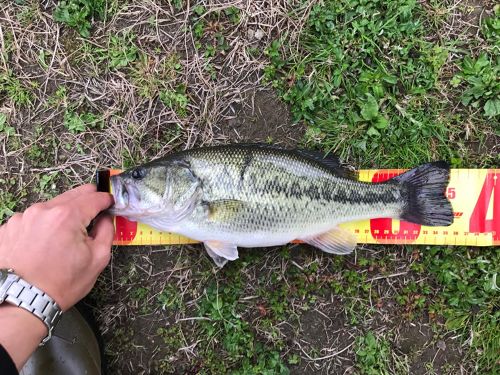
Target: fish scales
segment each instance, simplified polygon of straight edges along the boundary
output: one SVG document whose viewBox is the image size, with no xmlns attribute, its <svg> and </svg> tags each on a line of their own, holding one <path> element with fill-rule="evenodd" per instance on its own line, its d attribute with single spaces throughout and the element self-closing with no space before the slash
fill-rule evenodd
<svg viewBox="0 0 500 375">
<path fill-rule="evenodd" d="M 272 153 L 265 149 L 217 149 L 203 155 L 196 152 L 185 155 L 194 173 L 203 183 L 204 198 L 206 201 L 235 200 L 246 202 L 229 222 L 214 221 L 205 215 L 202 206 L 192 221 L 199 221 L 199 225 L 206 225 L 214 230 L 226 230 L 244 233 L 259 231 L 271 232 L 296 230 L 300 227 L 313 227 L 326 218 L 331 218 L 327 225 L 336 224 L 335 217 L 357 217 L 364 212 L 368 218 L 375 212 L 384 212 L 388 215 L 396 213 L 400 209 L 401 203 L 397 187 L 388 185 L 374 189 L 372 185 L 339 177 L 316 162 L 300 159 L 293 154 Z"/>
</svg>

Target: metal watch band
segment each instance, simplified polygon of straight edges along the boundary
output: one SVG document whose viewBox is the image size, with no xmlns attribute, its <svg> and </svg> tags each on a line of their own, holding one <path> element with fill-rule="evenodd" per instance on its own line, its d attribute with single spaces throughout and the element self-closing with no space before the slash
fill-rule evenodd
<svg viewBox="0 0 500 375">
<path fill-rule="evenodd" d="M 55 301 L 44 292 L 25 281 L 15 274 L 9 273 L 3 285 L 0 285 L 1 291 L 0 296 L 4 295 L 4 301 L 22 308 L 32 313 L 44 322 L 48 329 L 48 335 L 42 341 L 40 345 L 43 345 L 51 338 L 53 329 L 59 320 L 62 313 L 61 309 Z M 0 299 L 0 303 L 2 303 L 3 299 Z"/>
</svg>

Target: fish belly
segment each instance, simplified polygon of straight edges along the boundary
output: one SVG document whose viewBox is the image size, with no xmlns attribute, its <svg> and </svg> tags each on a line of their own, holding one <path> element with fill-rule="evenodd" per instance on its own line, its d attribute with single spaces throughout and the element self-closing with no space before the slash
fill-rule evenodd
<svg viewBox="0 0 500 375">
<path fill-rule="evenodd" d="M 259 247 L 278 246 L 286 244 L 304 235 L 304 233 L 301 234 L 297 233 L 273 231 L 259 232 L 239 233 L 208 231 L 191 224 L 185 226 L 184 229 L 179 229 L 178 232 L 187 237 L 200 241 L 217 241 L 234 244 L 239 247 L 246 247 L 248 248 Z"/>
</svg>

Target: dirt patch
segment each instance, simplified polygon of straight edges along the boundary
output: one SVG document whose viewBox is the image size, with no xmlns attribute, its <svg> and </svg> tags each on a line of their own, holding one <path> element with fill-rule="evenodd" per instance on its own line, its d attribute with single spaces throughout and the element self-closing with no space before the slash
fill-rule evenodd
<svg viewBox="0 0 500 375">
<path fill-rule="evenodd" d="M 325 345 L 331 344 L 338 339 L 341 329 L 344 325 L 344 317 L 341 311 L 336 311 L 334 310 L 321 312 L 313 310 L 305 313 L 301 316 L 301 339 L 313 346 L 320 348 Z M 332 336 L 332 332 L 336 332 L 336 334 Z"/>
<path fill-rule="evenodd" d="M 484 17 L 486 8 L 485 5 L 485 1 L 469 0 L 468 1 L 462 2 L 461 6 L 464 11 L 459 13 L 461 14 L 460 21 L 464 23 L 464 32 L 470 35 L 477 35 L 480 25 L 481 19 Z"/>
<path fill-rule="evenodd" d="M 324 309 L 307 311 L 300 316 L 300 331 L 298 336 L 295 340 L 295 345 L 302 354 L 308 357 L 309 361 L 305 361 L 299 365 L 291 368 L 291 374 L 325 374 L 342 373 L 353 366 L 353 362 L 349 355 L 348 349 L 352 348 L 354 337 L 350 334 L 348 325 L 345 319 L 342 302 L 334 297 L 334 302 Z"/>
<path fill-rule="evenodd" d="M 432 368 L 436 374 L 448 374 L 453 373 L 446 369 L 449 367 L 455 368 L 462 362 L 463 354 L 456 344 L 452 345 L 448 344 L 444 341 L 439 341 L 438 344 L 428 348 L 413 362 L 410 368 L 410 373 L 416 375 L 424 375 L 429 373 L 429 368 Z"/>
<path fill-rule="evenodd" d="M 97 307 L 94 313 L 100 325 L 105 346 L 105 361 L 107 374 L 147 374 L 154 373 L 181 374 L 190 373 L 191 363 L 190 356 L 179 348 L 191 345 L 194 337 L 192 322 L 178 322 L 182 317 L 195 315 L 188 307 L 179 308 L 178 303 L 185 295 L 187 301 L 192 299 L 192 292 L 197 293 L 197 287 L 191 284 L 194 280 L 189 280 L 191 269 L 198 270 L 196 264 L 204 261 L 203 254 L 179 246 L 171 246 L 167 248 L 161 247 L 121 247 L 114 250 L 111 264 L 101 276 L 90 297 L 90 304 Z M 187 292 L 188 285 L 192 287 Z"/>
<path fill-rule="evenodd" d="M 235 114 L 220 128 L 223 136 L 233 142 L 266 142 L 278 145 L 292 147 L 297 145 L 302 138 L 305 132 L 305 127 L 302 123 L 296 124 L 292 124 L 291 114 L 288 107 L 278 98 L 274 92 L 266 90 L 264 91 L 251 92 L 246 95 L 241 103 L 237 103 L 231 106 L 231 111 Z"/>
<path fill-rule="evenodd" d="M 398 337 L 395 343 L 397 349 L 402 353 L 408 356 L 411 374 L 418 375 L 428 374 L 432 370 L 437 374 L 448 374 L 450 368 L 456 369 L 462 363 L 463 353 L 458 342 L 450 337 L 437 337 L 429 325 L 421 322 L 407 323 L 399 332 Z"/>
<path fill-rule="evenodd" d="M 483 161 L 485 155 L 496 155 L 496 161 L 494 156 L 492 156 L 492 165 L 498 164 L 500 161 L 500 135 L 485 133 L 483 141 L 471 141 L 466 143 L 467 145 L 474 154 L 474 155 L 478 157 L 478 160 Z"/>
<path fill-rule="evenodd" d="M 412 323 L 407 325 L 401 329 L 399 339 L 396 344 L 398 348 L 401 352 L 405 354 L 410 355 L 420 348 L 425 347 L 430 340 L 432 340 L 432 331 L 429 326 L 425 325 L 415 324 Z"/>
</svg>

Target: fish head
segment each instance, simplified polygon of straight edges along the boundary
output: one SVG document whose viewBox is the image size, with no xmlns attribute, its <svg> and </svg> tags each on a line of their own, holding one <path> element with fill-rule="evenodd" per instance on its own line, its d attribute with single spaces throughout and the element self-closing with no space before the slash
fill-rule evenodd
<svg viewBox="0 0 500 375">
<path fill-rule="evenodd" d="M 136 167 L 111 177 L 110 181 L 115 203 L 110 212 L 114 215 L 122 216 L 134 221 L 139 221 L 147 223 L 160 221 L 164 224 L 155 225 L 157 227 L 163 226 L 165 230 L 168 225 L 179 221 L 190 213 L 200 198 L 201 184 L 199 180 L 190 169 L 189 163 L 181 160 L 174 160 L 166 162 L 151 163 Z"/>
</svg>

